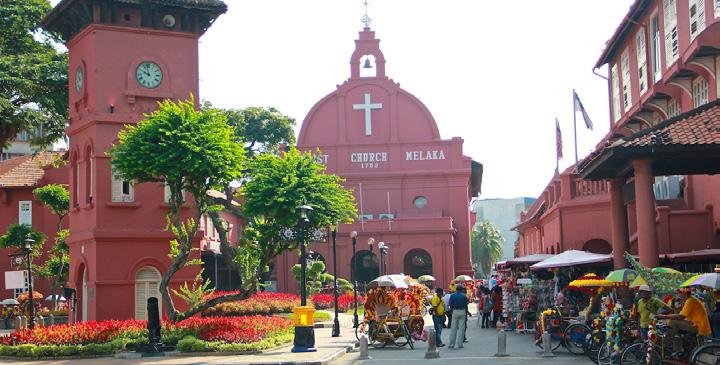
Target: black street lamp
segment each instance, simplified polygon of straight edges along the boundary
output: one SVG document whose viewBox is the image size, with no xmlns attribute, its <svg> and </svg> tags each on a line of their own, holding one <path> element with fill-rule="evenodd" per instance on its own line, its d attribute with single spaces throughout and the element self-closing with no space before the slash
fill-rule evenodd
<svg viewBox="0 0 720 365">
<path fill-rule="evenodd" d="M 305 204 L 298 207 L 300 217 L 297 224 L 298 242 L 300 247 L 301 275 L 301 306 L 294 311 L 295 320 L 294 335 L 294 346 L 291 351 L 294 352 L 313 352 L 318 350 L 314 347 L 315 343 L 314 328 L 312 321 L 308 320 L 315 311 L 311 308 L 307 308 L 306 275 L 307 265 L 305 244 L 306 232 L 310 222 L 308 218 L 308 213 L 314 209 Z"/>
<path fill-rule="evenodd" d="M 335 226 L 332 231 L 333 264 L 334 286 L 334 304 L 335 314 L 332 333 L 332 337 L 339 337 L 340 335 L 339 313 L 338 310 L 338 286 L 337 269 L 336 258 L 337 260 L 336 251 L 336 238 L 337 230 Z"/>
<path fill-rule="evenodd" d="M 378 248 L 380 251 L 380 259 L 381 275 L 386 275 L 387 273 L 387 264 L 385 260 L 389 247 L 384 243 L 386 242 L 381 242 L 378 244 Z"/>
<path fill-rule="evenodd" d="M 357 284 L 355 277 L 356 263 L 356 243 L 357 231 L 351 231 L 350 235 L 352 242 L 352 249 L 353 253 L 351 265 L 351 280 L 353 284 L 354 302 L 354 307 L 353 324 L 354 328 L 358 328 L 358 319 Z"/>
<path fill-rule="evenodd" d="M 25 253 L 26 257 L 28 281 L 29 295 L 29 311 L 28 326 L 30 330 L 33 330 L 35 325 L 35 320 L 33 287 L 33 283 L 31 262 L 32 246 L 36 241 L 29 237 L 24 240 L 25 246 Z"/>
</svg>

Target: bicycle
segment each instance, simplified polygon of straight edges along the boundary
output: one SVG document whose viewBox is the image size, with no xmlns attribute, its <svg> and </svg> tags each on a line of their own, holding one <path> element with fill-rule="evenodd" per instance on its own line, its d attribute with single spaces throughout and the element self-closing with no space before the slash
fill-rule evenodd
<svg viewBox="0 0 720 365">
<path fill-rule="evenodd" d="M 540 324 L 547 321 L 547 325 L 540 325 L 535 327 L 543 329 L 550 334 L 551 344 L 551 350 L 554 351 L 563 346 L 572 354 L 577 355 L 586 354 L 584 349 L 587 336 L 591 333 L 590 327 L 574 318 L 568 317 L 561 317 L 557 315 L 559 311 L 553 309 L 553 313 L 547 314 L 543 313 L 544 319 L 541 317 Z M 542 330 L 536 332 L 536 346 L 544 350 L 544 345 L 542 342 Z"/>
<path fill-rule="evenodd" d="M 620 361 L 622 365 L 641 364 L 660 365 L 668 358 L 667 354 L 672 353 L 672 340 L 666 340 L 667 336 L 667 324 L 659 321 L 656 327 L 658 336 L 654 339 L 651 339 L 635 343 L 623 350 Z M 688 356 L 682 356 L 686 360 L 691 360 L 691 364 L 697 364 L 691 359 L 693 358 L 706 360 L 713 357 L 716 361 L 720 352 L 720 344 L 716 343 L 710 343 L 703 345 L 697 345 L 697 341 L 698 337 L 688 334 L 679 335 L 682 341 L 682 349 L 693 348 Z M 718 363 L 714 361 L 707 364 L 714 365 Z M 698 364 L 704 364 L 703 361 Z"/>
<path fill-rule="evenodd" d="M 716 339 L 710 339 L 709 342 L 699 346 L 692 351 L 690 358 L 690 363 L 694 365 L 715 365 L 720 364 L 720 340 Z"/>
<path fill-rule="evenodd" d="M 412 349 L 414 349 L 414 342 L 407 326 L 404 321 L 393 313 L 392 315 L 379 316 L 379 320 L 365 320 L 356 327 L 356 338 L 359 340 L 362 335 L 368 336 L 368 344 L 376 348 L 384 348 L 390 343 L 400 347 L 408 345 Z"/>
</svg>

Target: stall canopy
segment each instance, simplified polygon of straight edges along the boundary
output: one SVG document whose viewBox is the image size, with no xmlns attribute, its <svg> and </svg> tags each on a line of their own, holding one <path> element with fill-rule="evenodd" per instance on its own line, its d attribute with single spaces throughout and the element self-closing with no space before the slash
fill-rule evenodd
<svg viewBox="0 0 720 365">
<path fill-rule="evenodd" d="M 533 270 L 580 265 L 609 262 L 612 261 L 612 255 L 608 254 L 598 254 L 575 250 L 569 250 L 562 253 L 546 259 L 529 267 Z"/>
<path fill-rule="evenodd" d="M 535 254 L 521 257 L 507 259 L 504 265 L 508 266 L 516 264 L 535 264 L 550 258 L 557 255 L 547 254 Z"/>
<path fill-rule="evenodd" d="M 665 258 L 674 263 L 677 262 L 691 262 L 699 260 L 713 260 L 720 259 L 720 249 L 704 249 L 690 252 L 678 253 L 664 254 Z"/>
</svg>

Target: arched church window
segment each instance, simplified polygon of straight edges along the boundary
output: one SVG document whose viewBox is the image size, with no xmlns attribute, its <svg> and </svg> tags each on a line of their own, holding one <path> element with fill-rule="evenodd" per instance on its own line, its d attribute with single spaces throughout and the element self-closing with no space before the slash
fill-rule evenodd
<svg viewBox="0 0 720 365">
<path fill-rule="evenodd" d="M 427 199 L 423 196 L 418 196 L 413 200 L 413 204 L 415 207 L 420 209 L 427 205 Z"/>
<path fill-rule="evenodd" d="M 377 77 L 377 70 L 376 63 L 374 55 L 365 55 L 360 58 L 360 77 Z"/>
<path fill-rule="evenodd" d="M 92 146 L 88 146 L 86 150 L 85 157 L 85 176 L 86 200 L 86 204 L 91 204 L 93 199 L 93 192 L 92 194 L 93 186 L 93 177 L 92 169 L 93 171 Z"/>
<path fill-rule="evenodd" d="M 162 313 L 162 302 L 159 288 L 161 277 L 160 272 L 155 268 L 151 266 L 146 266 L 139 269 L 136 274 L 135 281 L 135 320 L 147 320 L 147 298 L 154 297 L 158 298 L 158 308 L 160 313 Z"/>
</svg>

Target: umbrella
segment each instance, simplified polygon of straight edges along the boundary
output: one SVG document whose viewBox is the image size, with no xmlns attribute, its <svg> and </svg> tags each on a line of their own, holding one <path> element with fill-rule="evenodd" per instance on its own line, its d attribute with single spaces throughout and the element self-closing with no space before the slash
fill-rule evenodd
<svg viewBox="0 0 720 365">
<path fill-rule="evenodd" d="M 569 285 L 571 287 L 609 287 L 614 286 L 614 283 L 603 278 L 595 274 L 591 273 L 583 276 L 577 279 L 570 282 Z"/>
<path fill-rule="evenodd" d="M 59 302 L 65 302 L 66 300 L 66 298 L 62 296 L 58 295 L 50 295 L 44 299 L 47 301 L 54 301 L 57 297 Z"/>
<path fill-rule="evenodd" d="M 459 275 L 453 280 L 460 282 L 472 281 L 473 280 L 470 276 L 466 275 Z"/>
<path fill-rule="evenodd" d="M 383 275 L 371 281 L 368 285 L 369 288 L 385 287 L 390 288 L 408 288 L 408 284 L 405 281 L 405 275 Z"/>
<path fill-rule="evenodd" d="M 605 279 L 611 282 L 622 283 L 628 283 L 634 281 L 639 275 L 635 270 L 627 269 L 619 269 L 621 270 L 616 270 L 607 275 Z"/>
<path fill-rule="evenodd" d="M 20 303 L 15 299 L 7 299 L 0 301 L 0 305 L 19 305 Z"/>
<path fill-rule="evenodd" d="M 657 268 L 652 268 L 652 272 L 659 273 L 669 273 L 678 274 L 681 272 L 679 271 L 671 268 L 659 267 L 655 267 Z"/>
<path fill-rule="evenodd" d="M 680 285 L 683 287 L 692 286 L 701 286 L 708 287 L 714 289 L 720 289 L 720 273 L 708 273 L 694 276 Z"/>
<path fill-rule="evenodd" d="M 425 281 L 423 282 L 430 281 L 436 281 L 436 279 L 431 275 L 423 275 L 418 278 L 418 281 Z"/>
<path fill-rule="evenodd" d="M 635 288 L 633 287 L 638 287 L 642 285 L 648 285 L 647 281 L 641 276 L 637 276 L 637 278 L 630 283 L 629 286 Z"/>
</svg>

